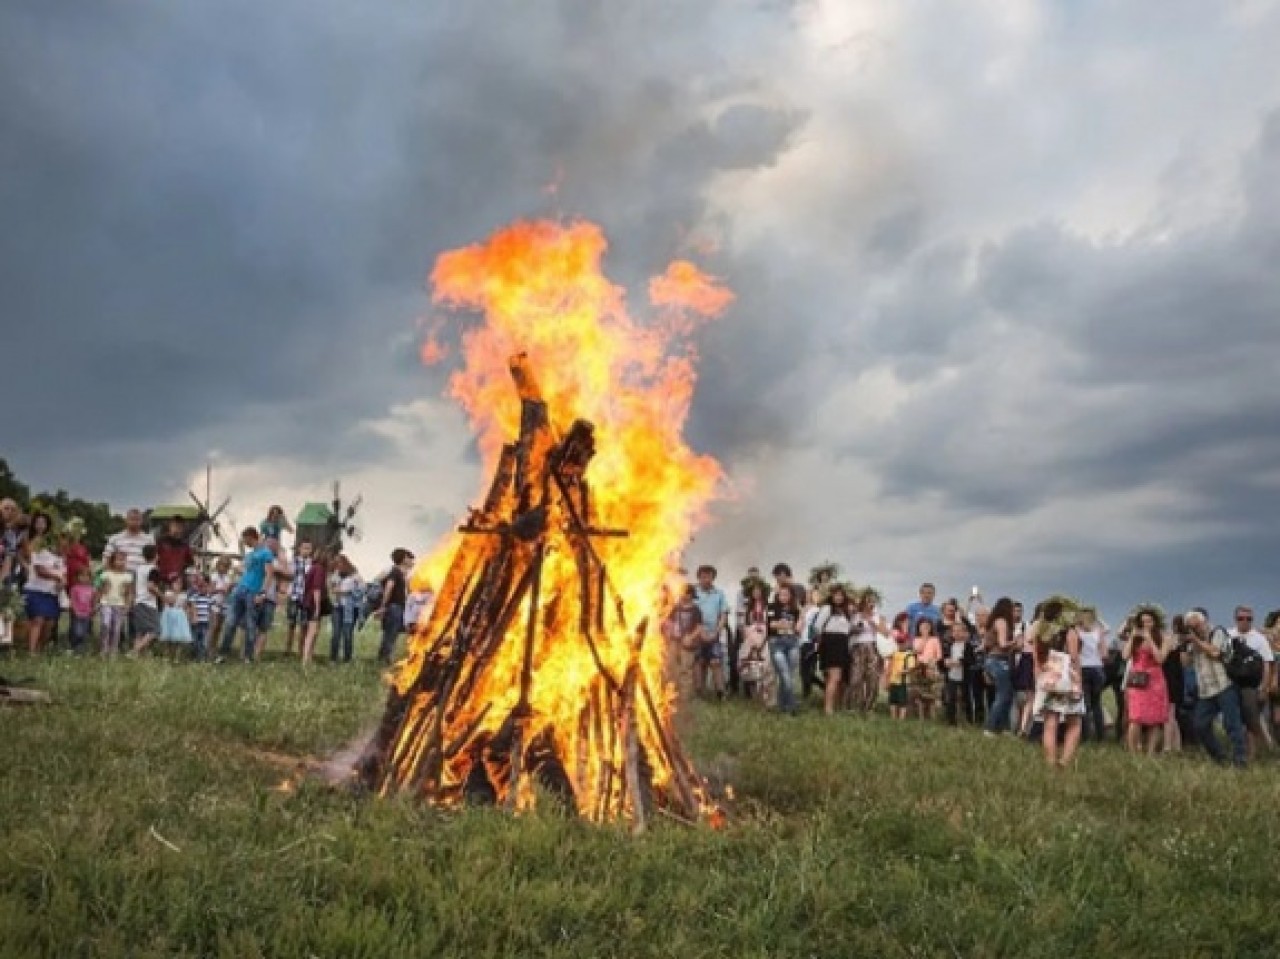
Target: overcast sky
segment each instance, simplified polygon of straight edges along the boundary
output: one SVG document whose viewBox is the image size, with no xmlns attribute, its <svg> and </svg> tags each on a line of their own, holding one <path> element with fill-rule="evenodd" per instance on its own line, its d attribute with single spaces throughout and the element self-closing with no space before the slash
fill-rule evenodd
<svg viewBox="0 0 1280 959">
<path fill-rule="evenodd" d="M 180 500 L 209 455 L 236 520 L 256 522 L 267 503 L 322 498 L 333 477 L 365 495 L 363 561 L 368 570 L 399 542 L 422 553 L 476 495 L 482 480 L 463 418 L 442 395 L 447 366 L 427 371 L 416 361 L 427 274 L 436 255 L 525 215 L 581 216 L 601 223 L 612 240 L 608 270 L 633 285 L 675 256 L 692 256 L 738 294 L 729 315 L 706 329 L 690 439 L 725 464 L 734 488 L 688 556 L 717 563 L 734 583 L 747 563 L 842 561 L 853 578 L 882 585 L 896 607 L 927 577 L 952 594 L 974 585 L 1031 599 L 1060 588 L 1096 600 L 1114 617 L 1138 599 L 1276 607 L 1280 469 L 1280 4 L 1271 0 L 788 2 L 769 0 L 435 4 L 397 0 L 8 2 L 0 6 L 0 283 L 8 412 L 0 451 L 28 481 L 128 505 Z"/>
</svg>

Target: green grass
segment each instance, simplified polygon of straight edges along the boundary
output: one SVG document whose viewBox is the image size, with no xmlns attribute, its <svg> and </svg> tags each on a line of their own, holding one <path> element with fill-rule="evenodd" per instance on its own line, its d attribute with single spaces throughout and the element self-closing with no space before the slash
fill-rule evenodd
<svg viewBox="0 0 1280 959">
<path fill-rule="evenodd" d="M 488 809 L 446 814 L 407 802 L 363 799 L 310 781 L 290 794 L 275 789 L 290 770 L 271 754 L 308 756 L 336 749 L 378 718 L 384 696 L 372 664 L 303 671 L 290 662 L 218 667 L 59 659 L 0 663 L 6 676 L 30 676 L 58 698 L 54 707 L 0 709 L 0 955 L 91 956 L 732 956 L 1075 957 L 1098 956 L 1275 956 L 1280 939 L 1277 881 L 1280 778 L 1274 766 L 1235 774 L 1195 759 L 1137 760 L 1112 747 L 1085 749 L 1076 772 L 1055 774 L 1025 745 L 931 725 L 806 714 L 797 719 L 762 715 L 738 705 L 698 707 L 689 742 L 702 766 L 728 776 L 739 796 L 732 823 L 723 833 L 661 822 L 638 839 L 619 828 L 594 828 L 547 811 L 516 819 Z"/>
</svg>

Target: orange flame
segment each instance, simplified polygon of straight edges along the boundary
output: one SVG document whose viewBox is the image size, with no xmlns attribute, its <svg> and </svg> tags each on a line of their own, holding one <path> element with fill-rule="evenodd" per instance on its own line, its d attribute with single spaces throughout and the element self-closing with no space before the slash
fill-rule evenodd
<svg viewBox="0 0 1280 959">
<path fill-rule="evenodd" d="M 441 254 L 431 274 L 434 301 L 443 306 L 481 312 L 485 322 L 462 333 L 463 366 L 450 377 L 449 392 L 464 407 L 477 434 L 486 476 L 496 470 L 503 446 L 520 432 L 521 406 L 508 369 L 512 354 L 525 353 L 558 437 L 579 417 L 594 423 L 598 453 L 589 466 L 593 507 L 602 525 L 626 529 L 630 536 L 596 541 L 595 546 L 632 625 L 647 617 L 652 625 L 638 662 L 645 687 L 655 692 L 657 716 L 638 708 L 637 732 L 650 759 L 660 754 L 674 705 L 674 688 L 666 679 L 664 642 L 657 629 L 674 562 L 719 492 L 724 475 L 714 459 L 693 452 L 682 438 L 695 384 L 694 356 L 687 336 L 696 322 L 718 316 L 734 298 L 727 289 L 686 261 L 675 262 L 649 285 L 653 304 L 686 317 L 682 323 L 645 324 L 628 316 L 625 293 L 602 273 L 607 240 L 594 223 L 516 222 L 479 244 Z M 577 596 L 578 580 L 572 556 L 552 551 L 543 567 L 538 619 L 548 633 L 536 645 L 529 735 L 552 734 L 560 750 L 587 770 L 574 785 L 580 808 L 595 808 L 596 771 L 606 762 L 583 732 L 583 706 L 600 674 L 596 662 L 562 611 Z M 516 705 L 521 643 L 512 640 L 501 646 L 466 706 L 447 717 L 451 730 L 493 736 Z M 408 657 L 393 677 L 400 694 L 407 694 L 429 638 L 445 630 L 443 600 L 415 632 Z M 612 623 L 596 641 L 598 656 L 613 676 L 623 676 L 635 650 L 633 631 Z M 442 582 L 467 538 L 454 533 L 417 566 L 413 582 Z M 460 752 L 446 763 L 440 802 L 456 798 L 474 760 Z M 519 809 L 533 804 L 534 790 L 522 787 L 515 798 Z M 672 769 L 653 769 L 653 783 L 660 785 L 678 772 Z M 508 636 L 524 635 L 525 619 L 518 616 L 507 629 Z M 402 733 L 395 754 L 410 755 L 415 748 Z"/>
</svg>

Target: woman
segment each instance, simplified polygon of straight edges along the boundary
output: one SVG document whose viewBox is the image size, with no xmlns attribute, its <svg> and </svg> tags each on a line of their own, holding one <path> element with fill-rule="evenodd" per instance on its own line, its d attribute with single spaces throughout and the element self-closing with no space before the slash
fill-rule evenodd
<svg viewBox="0 0 1280 959">
<path fill-rule="evenodd" d="M 337 578 L 335 593 L 337 601 L 334 617 L 336 632 L 331 640 L 330 663 L 351 663 L 353 655 L 354 638 L 363 585 L 359 572 L 346 555 L 342 554 L 337 557 L 335 573 Z"/>
<path fill-rule="evenodd" d="M 801 613 L 801 623 L 798 633 L 800 638 L 799 655 L 801 690 L 802 699 L 807 700 L 812 689 L 824 685 L 820 674 L 817 635 L 813 628 L 819 613 L 823 606 L 823 592 L 816 588 L 811 588 L 805 595 L 805 604 Z"/>
<path fill-rule="evenodd" d="M 52 639 L 61 611 L 59 596 L 65 585 L 65 566 L 56 544 L 49 535 L 49 524 L 38 527 L 33 516 L 30 530 L 44 529 L 43 534 L 33 535 L 27 540 L 25 562 L 28 573 L 24 589 L 28 650 L 33 655 L 39 653 L 47 637 Z"/>
<path fill-rule="evenodd" d="M 328 549 L 322 548 L 313 560 L 305 576 L 303 593 L 301 604 L 306 620 L 306 627 L 302 647 L 302 663 L 305 667 L 311 663 L 315 642 L 321 622 L 331 616 L 332 608 L 328 590 L 328 570 L 330 553 Z"/>
<path fill-rule="evenodd" d="M 1173 617 L 1170 625 L 1169 650 L 1162 667 L 1170 705 L 1169 718 L 1165 725 L 1163 749 L 1166 752 L 1180 752 L 1182 748 L 1182 737 L 1180 723 L 1180 714 L 1183 709 L 1186 687 L 1184 651 L 1187 640 L 1187 631 L 1183 615 L 1179 614 Z"/>
<path fill-rule="evenodd" d="M 1022 606 L 1016 601 L 1013 605 L 1013 637 L 1011 663 L 1012 667 L 1013 705 L 1011 710 L 1014 730 L 1022 737 L 1030 736 L 1033 721 L 1036 686 L 1036 669 L 1034 652 L 1026 641 L 1026 628 L 1022 621 Z M 1038 606 L 1033 614 L 1033 619 L 1038 618 L 1041 611 Z"/>
<path fill-rule="evenodd" d="M 847 590 L 842 584 L 835 584 L 829 588 L 826 602 L 819 610 L 814 622 L 819 660 L 824 676 L 824 713 L 828 716 L 834 715 L 841 700 L 844 686 L 850 678 L 852 661 L 851 645 L 859 620 Z"/>
<path fill-rule="evenodd" d="M 938 665 L 943 658 L 942 647 L 933 622 L 922 616 L 917 622 L 913 645 L 916 665 L 911 678 L 912 694 L 911 698 L 920 719 L 925 720 L 932 719 L 938 696 L 939 678 Z"/>
<path fill-rule="evenodd" d="M 1035 661 L 1037 690 L 1034 709 L 1035 717 L 1043 720 L 1043 745 L 1045 760 L 1051 767 L 1067 768 L 1072 761 L 1079 744 L 1083 717 L 1085 710 L 1080 675 L 1080 638 L 1075 626 L 1065 618 L 1065 604 L 1054 598 L 1042 604 L 1040 614 L 1027 633 Z M 1058 745 L 1060 727 L 1064 733 L 1061 754 Z"/>
<path fill-rule="evenodd" d="M 739 651 L 739 677 L 745 697 L 769 702 L 768 675 L 771 669 L 768 663 L 769 657 L 767 648 L 768 626 L 768 587 L 763 579 L 755 578 L 744 581 L 743 636 Z"/>
<path fill-rule="evenodd" d="M 768 606 L 767 623 L 769 652 L 778 686 L 778 709 L 793 716 L 797 714 L 793 669 L 799 642 L 800 610 L 789 585 L 779 586 Z"/>
<path fill-rule="evenodd" d="M 995 700 L 988 712 L 983 735 L 992 736 L 1008 731 L 1010 727 L 1010 713 L 1013 701 L 1012 660 L 1015 650 L 1013 601 L 1008 597 L 1001 597 L 990 611 L 984 638 L 984 670 L 995 689 Z"/>
<path fill-rule="evenodd" d="M 866 715 L 874 709 L 878 695 L 881 660 L 878 648 L 878 640 L 889 637 L 891 630 L 878 610 L 879 594 L 868 586 L 858 596 L 858 617 L 851 646 L 850 674 L 848 684 L 848 694 L 851 707 Z"/>
<path fill-rule="evenodd" d="M 1103 714 L 1101 698 L 1106 683 L 1103 653 L 1106 647 L 1107 627 L 1098 620 L 1095 608 L 1085 607 L 1081 612 L 1077 629 L 1081 645 L 1080 658 L 1083 690 L 1086 710 L 1082 738 L 1102 742 L 1105 732 L 1105 719 Z"/>
<path fill-rule="evenodd" d="M 1169 696 L 1163 665 L 1170 651 L 1161 614 L 1151 607 L 1140 607 L 1131 617 L 1131 623 L 1122 654 L 1129 667 L 1126 683 L 1126 711 L 1128 716 L 1127 747 L 1131 753 L 1144 751 L 1153 756 L 1160 748 L 1162 734 L 1169 718 Z"/>
</svg>

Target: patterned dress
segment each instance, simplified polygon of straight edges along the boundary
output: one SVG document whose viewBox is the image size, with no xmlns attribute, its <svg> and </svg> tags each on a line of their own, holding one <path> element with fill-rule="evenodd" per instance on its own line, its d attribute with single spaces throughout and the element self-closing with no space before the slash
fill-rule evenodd
<svg viewBox="0 0 1280 959">
<path fill-rule="evenodd" d="M 1136 674 L 1143 673 L 1148 676 L 1147 685 L 1141 689 L 1129 684 L 1126 689 L 1126 705 L 1129 722 L 1143 726 L 1163 726 L 1168 719 L 1169 711 L 1168 689 L 1161 664 L 1157 661 L 1148 644 L 1144 641 L 1132 658 L 1129 674 L 1131 679 Z"/>
</svg>

